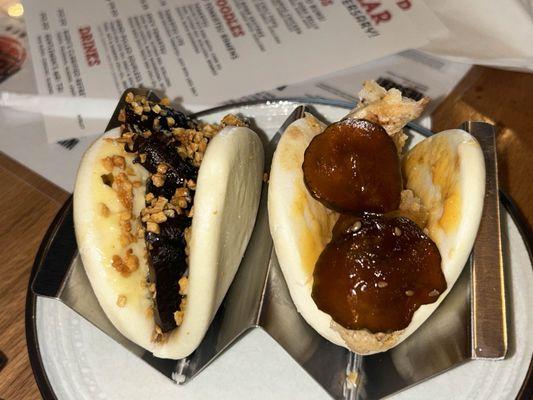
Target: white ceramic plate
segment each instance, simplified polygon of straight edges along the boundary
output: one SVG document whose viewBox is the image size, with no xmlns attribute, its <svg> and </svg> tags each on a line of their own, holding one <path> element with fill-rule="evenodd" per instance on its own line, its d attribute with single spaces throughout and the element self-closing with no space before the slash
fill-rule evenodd
<svg viewBox="0 0 533 400">
<path fill-rule="evenodd" d="M 58 301 L 37 297 L 34 309 L 36 343 L 29 341 L 30 353 L 41 359 L 32 366 L 43 370 L 36 371 L 37 380 L 45 398 L 90 400 L 95 399 L 161 400 L 174 399 L 283 399 L 329 399 L 327 393 L 280 347 L 263 330 L 255 330 L 240 341 L 191 382 L 183 386 L 175 384 L 130 353 L 74 312 Z M 507 399 L 516 397 L 526 377 L 533 351 L 533 290 L 533 271 L 526 247 L 515 223 L 505 212 L 502 223 L 507 275 L 507 287 L 510 292 L 519 295 L 512 296 L 508 305 L 510 310 L 510 356 L 502 361 L 472 361 L 391 397 L 396 400 L 404 399 Z M 294 103 L 275 101 L 201 114 L 203 120 L 214 122 L 229 112 L 241 114 L 251 119 L 268 137 L 272 137 L 294 108 Z M 337 105 L 318 104 L 313 107 L 324 117 L 331 121 L 339 120 L 347 110 Z M 412 145 L 423 138 L 420 134 L 413 134 Z"/>
</svg>

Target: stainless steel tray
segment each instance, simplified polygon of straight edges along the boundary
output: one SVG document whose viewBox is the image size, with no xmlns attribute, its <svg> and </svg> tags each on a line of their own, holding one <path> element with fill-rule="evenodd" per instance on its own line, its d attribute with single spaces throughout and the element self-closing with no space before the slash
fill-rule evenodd
<svg viewBox="0 0 533 400">
<path fill-rule="evenodd" d="M 115 340 L 169 378 L 179 383 L 184 383 L 191 379 L 234 342 L 248 331 L 255 328 L 265 329 L 334 399 L 378 399 L 401 390 L 462 363 L 481 356 L 475 344 L 482 338 L 494 342 L 484 348 L 494 350 L 487 357 L 497 359 L 506 355 L 504 304 L 491 305 L 500 319 L 490 324 L 491 329 L 500 324 L 502 330 L 499 335 L 487 334 L 486 325 L 471 330 L 480 319 L 474 318 L 470 304 L 479 301 L 470 290 L 471 282 L 471 268 L 466 268 L 450 293 L 437 310 L 419 330 L 399 346 L 385 353 L 361 357 L 328 342 L 307 325 L 295 309 L 276 259 L 268 229 L 266 198 L 267 188 L 265 184 L 253 235 L 236 277 L 202 344 L 190 357 L 177 361 L 156 358 L 121 335 L 108 320 L 99 305 L 86 276 L 78 254 L 74 236 L 71 200 L 65 205 L 46 238 L 36 263 L 37 270 L 32 285 L 33 292 L 37 295 L 55 298 L 66 304 Z M 485 141 L 481 141 L 486 156 L 494 155 L 494 131 L 486 124 L 469 123 L 464 128 Z M 293 101 L 295 110 L 299 104 L 332 104 L 349 107 L 347 103 L 298 99 Z M 118 111 L 123 105 L 122 97 L 107 129 L 116 128 Z M 498 196 L 497 182 L 492 174 L 492 200 Z M 492 265 L 500 279 L 503 265 Z M 268 159 L 276 143 L 275 138 L 267 152 Z M 301 108 L 290 117 L 296 119 L 303 113 Z M 420 132 L 430 134 L 421 127 L 410 126 Z M 503 301 L 503 292 L 498 292 L 495 298 Z M 132 90 L 153 97 L 151 92 Z M 480 270 L 479 276 L 487 280 L 487 275 Z M 495 158 L 487 161 L 494 163 L 493 175 L 496 170 Z M 503 291 L 503 279 L 496 282 Z"/>
</svg>

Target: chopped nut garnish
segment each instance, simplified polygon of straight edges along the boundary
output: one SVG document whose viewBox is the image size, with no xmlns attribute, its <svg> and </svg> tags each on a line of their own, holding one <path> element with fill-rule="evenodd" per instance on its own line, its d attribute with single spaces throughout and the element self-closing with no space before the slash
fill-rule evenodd
<svg viewBox="0 0 533 400">
<path fill-rule="evenodd" d="M 110 209 L 108 208 L 106 204 L 102 203 L 99 204 L 99 209 L 100 215 L 104 217 L 105 218 L 109 217 L 110 213 Z"/>
<path fill-rule="evenodd" d="M 119 216 L 120 221 L 127 221 L 131 220 L 131 213 L 128 211 L 123 211 L 125 212 L 121 212 Z"/>
<path fill-rule="evenodd" d="M 408 291 L 405 291 L 406 296 L 410 297 L 414 295 L 414 291 L 410 290 L 406 290 Z"/>
<path fill-rule="evenodd" d="M 227 114 L 229 115 L 224 116 L 221 122 L 222 125 L 226 126 L 230 126 L 245 127 L 249 125 L 244 121 L 240 119 L 236 116 L 232 114 Z"/>
<path fill-rule="evenodd" d="M 113 161 L 111 157 L 106 157 L 101 160 L 104 167 L 107 171 L 112 172 L 113 170 L 114 165 Z"/>
<path fill-rule="evenodd" d="M 394 236 L 400 236 L 402 232 L 401 231 L 398 227 L 395 227 L 394 230 Z"/>
<path fill-rule="evenodd" d="M 157 165 L 157 173 L 161 174 L 165 174 L 167 172 L 168 168 L 167 164 L 161 163 Z"/>
<path fill-rule="evenodd" d="M 178 311 L 174 312 L 174 318 L 177 326 L 179 326 L 183 323 L 184 315 L 184 311 Z"/>
<path fill-rule="evenodd" d="M 122 204 L 127 210 L 132 210 L 133 202 L 133 186 L 127 175 L 123 171 L 116 176 L 114 178 L 112 185 L 112 187 L 117 193 L 119 200 Z"/>
<path fill-rule="evenodd" d="M 155 198 L 154 194 L 152 193 L 147 193 L 145 196 L 145 200 L 146 202 L 150 202 L 151 200 Z"/>
<path fill-rule="evenodd" d="M 184 196 L 188 196 L 189 194 L 189 190 L 185 187 L 180 187 L 175 190 L 175 192 L 174 196 L 182 197 Z"/>
<path fill-rule="evenodd" d="M 137 270 L 139 266 L 139 261 L 137 256 L 133 254 L 132 250 L 130 248 L 126 253 L 125 257 L 124 258 L 124 262 L 128 269 L 130 273 L 133 272 Z"/>
<path fill-rule="evenodd" d="M 164 175 L 162 175 L 158 173 L 151 175 L 151 179 L 153 183 L 156 187 L 161 187 L 164 185 L 165 179 Z"/>
<path fill-rule="evenodd" d="M 151 214 L 151 220 L 157 224 L 165 222 L 167 219 L 167 217 L 164 212 L 161 211 L 153 214 Z"/>
<path fill-rule="evenodd" d="M 381 281 L 377 283 L 377 286 L 380 288 L 384 288 L 388 286 L 388 283 L 383 281 Z"/>
<path fill-rule="evenodd" d="M 133 110 L 135 114 L 139 115 L 143 114 L 143 110 L 144 111 L 142 106 L 138 105 L 137 105 L 133 107 Z"/>
<path fill-rule="evenodd" d="M 434 297 L 439 296 L 440 292 L 439 294 L 439 291 L 434 289 L 435 290 L 433 290 L 427 294 L 429 295 L 427 296 Z"/>
<path fill-rule="evenodd" d="M 113 165 L 122 169 L 126 168 L 125 167 L 125 159 L 123 156 L 113 155 L 112 158 Z"/>
<path fill-rule="evenodd" d="M 185 296 L 183 295 L 187 295 L 188 291 L 188 278 L 184 276 L 180 278 L 178 282 L 179 286 L 179 294 Z"/>
<path fill-rule="evenodd" d="M 121 109 L 119 112 L 118 119 L 119 122 L 125 122 L 126 120 L 126 118 L 125 109 Z"/>
<path fill-rule="evenodd" d="M 130 272 L 131 272 L 128 267 L 124 262 L 121 257 L 117 255 L 113 255 L 112 260 L 112 265 L 115 269 L 116 270 L 124 276 L 129 276 Z"/>
<path fill-rule="evenodd" d="M 196 189 L 196 182 L 191 179 L 190 179 L 188 180 L 187 181 L 187 187 L 192 190 Z"/>
<path fill-rule="evenodd" d="M 162 212 L 168 217 L 171 218 L 175 217 L 176 213 L 175 210 L 171 209 L 167 209 Z"/>
<path fill-rule="evenodd" d="M 146 229 L 149 233 L 150 232 L 157 234 L 160 234 L 160 229 L 158 224 L 157 223 L 148 221 L 146 225 Z"/>
<path fill-rule="evenodd" d="M 118 295 L 117 299 L 116 304 L 118 307 L 123 307 L 125 306 L 127 301 L 127 297 L 126 296 L 121 294 L 122 295 Z"/>
</svg>

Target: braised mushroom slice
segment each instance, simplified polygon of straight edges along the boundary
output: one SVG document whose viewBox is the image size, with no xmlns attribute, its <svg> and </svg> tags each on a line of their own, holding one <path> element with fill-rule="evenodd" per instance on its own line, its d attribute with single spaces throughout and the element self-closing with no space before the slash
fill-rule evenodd
<svg viewBox="0 0 533 400">
<path fill-rule="evenodd" d="M 361 217 L 341 217 L 335 230 L 333 238 L 320 255 L 315 267 L 312 297 L 319 309 L 325 312 L 346 329 L 366 329 L 373 333 L 397 331 L 408 327 L 414 313 L 421 305 L 435 302 L 446 289 L 447 285 L 441 267 L 441 257 L 436 245 L 415 223 L 404 217 L 388 217 L 372 215 Z"/>
<path fill-rule="evenodd" d="M 383 213 L 397 209 L 400 202 L 400 195 L 402 188 L 402 179 L 397 151 L 393 141 L 381 126 L 366 120 L 358 119 L 346 119 L 330 125 L 320 134 L 314 137 L 305 152 L 303 165 L 304 181 L 311 195 L 326 206 L 339 212 L 350 213 L 370 212 Z"/>
</svg>

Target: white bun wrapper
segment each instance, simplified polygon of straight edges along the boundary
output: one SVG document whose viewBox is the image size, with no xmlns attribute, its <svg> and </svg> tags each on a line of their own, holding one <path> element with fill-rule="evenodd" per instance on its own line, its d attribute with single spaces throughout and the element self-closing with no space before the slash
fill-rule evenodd
<svg viewBox="0 0 533 400">
<path fill-rule="evenodd" d="M 119 217 L 125 210 L 114 190 L 103 182 L 102 175 L 109 174 L 102 162 L 103 158 L 115 155 L 124 156 L 131 181 L 141 182 L 141 186 L 133 188 L 133 215 L 138 217 L 143 206 L 148 173 L 141 165 L 132 163 L 134 155 L 124 152 L 124 144 L 105 139 L 119 137 L 119 130 L 112 130 L 97 140 L 86 152 L 79 167 L 74 193 L 74 217 L 76 237 L 84 268 L 100 305 L 112 323 L 125 337 L 159 357 L 175 359 L 186 357 L 196 349 L 202 340 L 236 273 L 253 230 L 260 198 L 264 163 L 264 151 L 259 137 L 250 129 L 243 127 L 225 127 L 209 142 L 198 174 L 189 247 L 189 262 L 187 303 L 182 324 L 167 334 L 164 341 L 154 342 L 153 337 L 155 326 L 154 318 L 150 310 L 154 303 L 145 283 L 148 272 L 145 243 L 143 237 L 129 246 L 140 262 L 138 268 L 127 276 L 121 275 L 112 265 L 112 256 L 121 253 Z M 133 230 L 140 224 L 139 217 L 131 221 Z M 102 214 L 102 203 L 108 209 Z"/>
<path fill-rule="evenodd" d="M 447 290 L 433 303 L 421 306 L 414 314 L 410 324 L 406 329 L 387 333 L 373 333 L 367 330 L 348 330 L 333 321 L 330 315 L 318 309 L 311 296 L 315 264 L 322 251 L 331 238 L 332 229 L 338 217 L 337 213 L 328 209 L 312 197 L 305 186 L 302 167 L 305 150 L 314 136 L 322 132 L 326 126 L 310 114 L 288 126 L 281 138 L 273 158 L 270 176 L 268 205 L 270 227 L 278 259 L 294 303 L 305 320 L 321 335 L 330 341 L 360 354 L 369 354 L 385 351 L 399 344 L 414 332 L 431 314 L 450 291 L 467 261 L 476 236 L 481 216 L 484 195 L 485 173 L 484 159 L 479 144 L 471 135 L 461 130 L 447 130 L 422 141 L 407 153 L 402 162 L 405 188 L 413 191 L 429 214 L 426 228 L 431 239 L 436 243 L 442 258 L 441 266 L 447 283 Z"/>
</svg>

